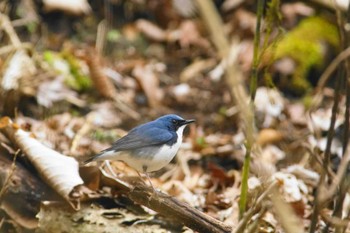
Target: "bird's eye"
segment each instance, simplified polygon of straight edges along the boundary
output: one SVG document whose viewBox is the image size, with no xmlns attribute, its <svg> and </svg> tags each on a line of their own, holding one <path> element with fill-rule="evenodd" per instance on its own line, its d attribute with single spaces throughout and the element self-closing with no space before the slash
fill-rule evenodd
<svg viewBox="0 0 350 233">
<path fill-rule="evenodd" d="M 173 124 L 177 125 L 178 121 L 174 119 L 172 121 Z"/>
</svg>

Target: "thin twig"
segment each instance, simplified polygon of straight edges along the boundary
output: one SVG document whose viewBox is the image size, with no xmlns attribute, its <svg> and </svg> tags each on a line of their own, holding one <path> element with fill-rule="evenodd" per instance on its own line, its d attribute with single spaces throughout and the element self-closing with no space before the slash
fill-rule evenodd
<svg viewBox="0 0 350 233">
<path fill-rule="evenodd" d="M 246 225 L 251 218 L 259 207 L 261 206 L 263 202 L 266 198 L 272 191 L 277 185 L 277 182 L 275 181 L 273 182 L 272 182 L 258 198 L 249 210 L 247 211 L 239 222 L 234 232 L 232 233 L 242 233 L 246 227 Z"/>
<path fill-rule="evenodd" d="M 84 136 L 91 130 L 92 124 L 95 118 L 95 114 L 94 113 L 90 113 L 86 118 L 87 118 L 82 126 L 75 135 L 72 141 L 70 149 L 70 153 L 72 154 L 76 153 L 78 147 L 81 139 Z"/>
<path fill-rule="evenodd" d="M 259 49 L 261 30 L 261 24 L 265 2 L 265 0 L 258 0 L 257 11 L 257 19 L 255 32 L 254 39 L 253 63 L 252 66 L 252 73 L 250 83 L 250 92 L 252 101 L 254 101 L 256 93 L 257 85 L 258 74 L 259 56 Z"/>
<path fill-rule="evenodd" d="M 322 206 L 320 202 L 320 196 L 322 192 L 321 190 L 326 189 L 327 177 L 327 171 L 330 160 L 331 147 L 335 130 L 335 125 L 338 108 L 339 104 L 340 96 L 340 87 L 341 79 L 344 74 L 344 70 L 342 68 L 339 73 L 337 78 L 336 83 L 334 98 L 332 110 L 331 121 L 328 132 L 327 137 L 327 141 L 326 148 L 324 153 L 323 166 L 323 171 L 322 169 L 318 190 L 316 190 L 316 194 L 314 202 L 310 228 L 310 233 L 316 232 L 316 228 L 319 212 L 321 210 Z"/>
<path fill-rule="evenodd" d="M 323 206 L 325 202 L 327 202 L 336 192 L 339 186 L 339 185 L 343 180 L 347 171 L 348 166 L 350 161 L 350 149 L 349 149 L 342 159 L 336 175 L 333 180 L 332 184 L 329 186 L 323 185 L 325 186 L 320 187 L 321 191 L 318 197 L 320 205 Z"/>
<path fill-rule="evenodd" d="M 268 209 L 268 207 L 264 205 L 258 213 L 254 216 L 254 220 L 252 224 L 248 226 L 244 233 L 253 233 L 258 232 L 258 228 L 260 223 L 262 222 L 260 221 L 263 216 L 264 216 Z"/>
<path fill-rule="evenodd" d="M 319 80 L 316 88 L 315 91 L 318 92 L 325 87 L 325 85 L 328 80 L 331 76 L 332 73 L 337 69 L 341 62 L 342 62 L 350 57 L 350 47 L 348 47 L 339 54 L 331 63 L 326 69 L 321 76 Z"/>
<path fill-rule="evenodd" d="M 8 35 L 12 45 L 19 49 L 21 46 L 21 42 L 19 38 L 12 25 L 11 26 L 11 22 L 8 17 L 8 16 L 1 13 L 0 14 L 0 28 L 2 28 L 7 34 Z"/>
<path fill-rule="evenodd" d="M 349 58 L 345 60 L 346 75 L 344 75 L 343 82 L 345 86 L 346 98 L 346 106 L 344 116 L 345 114 L 344 130 L 342 146 L 342 157 L 344 158 L 348 157 L 349 151 L 346 155 L 346 150 L 348 146 L 349 136 L 349 119 L 350 89 L 350 60 Z M 343 206 L 345 197 L 350 184 L 348 179 L 345 178 L 350 176 L 348 174 L 342 176 L 339 187 L 338 197 L 335 204 L 333 215 L 334 216 L 342 219 Z M 341 35 L 343 48 L 350 47 L 350 31 L 349 27 L 350 23 L 350 3 L 347 10 L 346 22 L 342 22 L 342 15 L 339 9 L 337 9 L 337 15 L 339 23 L 339 30 Z M 343 232 L 346 228 L 346 226 L 342 226 L 336 225 L 335 233 L 339 233 Z M 346 171 L 349 166 L 349 158 L 346 160 Z"/>
<path fill-rule="evenodd" d="M 2 55 L 10 53 L 15 51 L 19 49 L 26 49 L 31 50 L 33 47 L 31 43 L 23 43 L 19 46 L 21 47 L 17 47 L 11 44 L 9 45 L 4 46 L 0 48 L 0 55 Z"/>
<path fill-rule="evenodd" d="M 3 197 L 7 190 L 10 185 L 11 180 L 15 170 L 16 166 L 16 160 L 18 155 L 20 151 L 19 148 L 14 155 L 10 170 L 4 182 L 3 186 L 0 191 L 0 204 L 2 201 Z"/>
</svg>

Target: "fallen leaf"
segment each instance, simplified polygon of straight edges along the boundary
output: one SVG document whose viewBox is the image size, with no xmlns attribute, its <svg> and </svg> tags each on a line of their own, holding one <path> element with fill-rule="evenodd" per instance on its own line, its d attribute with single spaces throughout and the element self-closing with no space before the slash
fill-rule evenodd
<svg viewBox="0 0 350 233">
<path fill-rule="evenodd" d="M 79 197 L 71 198 L 70 195 L 74 188 L 84 183 L 79 174 L 79 164 L 74 158 L 66 156 L 45 146 L 35 139 L 31 133 L 18 128 L 14 128 L 14 125 L 9 118 L 1 118 L 2 123 L 6 121 L 10 124 L 0 130 L 5 131 L 6 135 L 16 144 L 27 157 L 37 170 L 41 176 L 47 183 L 51 187 L 66 200 L 69 202 L 74 209 L 79 209 Z"/>
<path fill-rule="evenodd" d="M 307 193 L 308 195 L 308 189 L 304 182 L 301 180 L 297 179 L 294 175 L 282 172 L 278 172 L 274 174 L 273 175 L 273 179 L 278 181 L 279 187 L 280 193 L 281 191 L 282 196 L 285 200 L 285 201 L 289 203 L 298 202 L 302 200 L 305 200 L 306 196 Z"/>
<path fill-rule="evenodd" d="M 263 127 L 268 128 L 266 127 L 272 126 L 271 125 L 275 119 L 279 119 L 284 108 L 284 100 L 282 96 L 279 91 L 275 89 L 270 89 L 265 87 L 261 87 L 257 89 L 257 90 L 254 104 L 256 109 L 259 113 L 263 114 L 264 119 L 263 122 Z"/>
<path fill-rule="evenodd" d="M 91 13 L 91 9 L 89 3 L 85 0 L 62 0 L 58 1 L 54 0 L 43 0 L 42 2 L 44 11 L 48 12 L 55 11 L 63 11 L 69 14 L 75 15 L 79 15 Z"/>
<path fill-rule="evenodd" d="M 283 134 L 280 132 L 276 130 L 271 128 L 266 128 L 268 129 L 262 129 L 259 133 L 257 140 L 257 144 L 261 146 L 263 146 L 267 144 L 270 144 L 278 142 L 282 140 L 283 138 Z"/>
<path fill-rule="evenodd" d="M 262 161 L 273 165 L 276 165 L 278 161 L 282 160 L 286 157 L 285 152 L 280 149 L 276 146 L 272 145 L 267 145 L 269 146 L 264 147 L 262 152 L 261 153 L 260 157 Z"/>
<path fill-rule="evenodd" d="M 168 35 L 168 33 L 167 32 L 148 20 L 141 19 L 137 21 L 136 24 L 137 29 L 141 31 L 147 37 L 155 41 L 162 42 L 166 40 Z"/>
<path fill-rule="evenodd" d="M 138 65 L 134 68 L 132 73 L 139 82 L 147 97 L 150 106 L 152 107 L 156 107 L 160 105 L 161 100 L 163 96 L 163 92 L 159 85 L 159 78 L 156 69 L 157 68 L 153 65 L 150 64 L 146 65 Z"/>
<path fill-rule="evenodd" d="M 8 66 L 5 68 L 1 82 L 1 87 L 4 91 L 17 90 L 20 86 L 19 82 L 21 78 L 30 76 L 35 74 L 36 70 L 37 70 L 33 61 L 25 50 L 19 50 L 15 52 L 15 54 L 9 59 Z"/>
<path fill-rule="evenodd" d="M 178 38 L 180 46 L 183 48 L 187 48 L 191 45 L 196 45 L 205 48 L 209 48 L 210 44 L 207 39 L 201 36 L 196 24 L 193 20 L 186 20 L 181 23 L 179 28 L 180 32 L 179 38 Z"/>
<path fill-rule="evenodd" d="M 216 64 L 216 60 L 214 59 L 208 59 L 206 60 L 197 60 L 188 66 L 181 72 L 180 77 L 181 82 L 187 82 L 200 74 L 201 72 L 212 69 Z"/>
<path fill-rule="evenodd" d="M 67 87 L 64 83 L 64 77 L 59 75 L 56 79 L 44 82 L 39 85 L 37 94 L 36 95 L 37 100 L 39 104 L 43 106 L 48 108 L 53 106 L 54 102 L 56 102 L 67 99 L 68 98 L 76 98 L 76 92 L 75 92 Z"/>
</svg>

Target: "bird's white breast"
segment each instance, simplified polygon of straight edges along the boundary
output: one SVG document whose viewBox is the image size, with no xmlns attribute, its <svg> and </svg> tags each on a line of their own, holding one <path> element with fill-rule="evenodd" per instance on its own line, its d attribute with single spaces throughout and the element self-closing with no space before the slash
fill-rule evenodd
<svg viewBox="0 0 350 233">
<path fill-rule="evenodd" d="M 170 146 L 165 144 L 160 149 L 154 156 L 152 159 L 147 159 L 143 160 L 142 164 L 146 164 L 147 168 L 147 172 L 150 172 L 159 170 L 169 164 L 172 159 L 174 158 L 180 147 L 183 139 L 183 131 L 186 126 L 187 125 L 182 125 L 177 131 L 177 142 Z"/>
</svg>

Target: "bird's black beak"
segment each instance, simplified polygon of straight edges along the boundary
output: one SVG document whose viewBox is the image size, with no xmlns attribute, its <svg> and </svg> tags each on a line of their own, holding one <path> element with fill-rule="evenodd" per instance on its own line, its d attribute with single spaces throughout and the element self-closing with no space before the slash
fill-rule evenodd
<svg viewBox="0 0 350 233">
<path fill-rule="evenodd" d="M 183 120 L 185 121 L 181 122 L 181 125 L 185 125 L 195 122 L 195 120 L 193 119 L 189 119 L 191 120 Z"/>
</svg>

